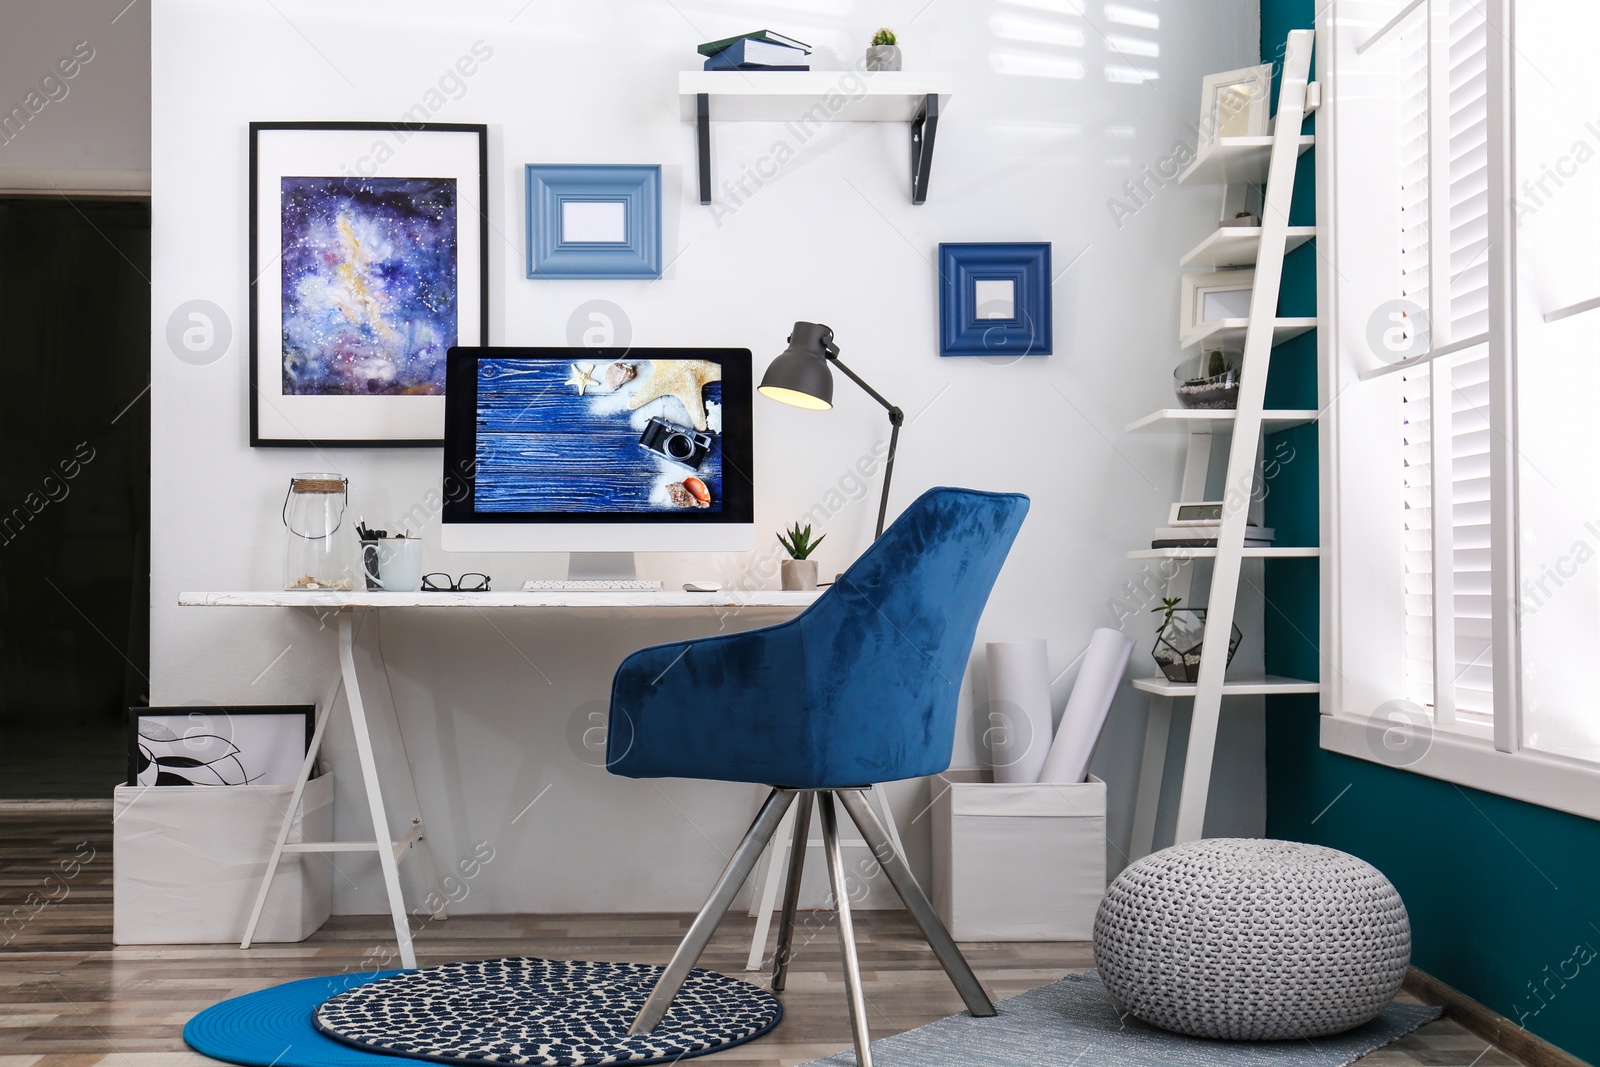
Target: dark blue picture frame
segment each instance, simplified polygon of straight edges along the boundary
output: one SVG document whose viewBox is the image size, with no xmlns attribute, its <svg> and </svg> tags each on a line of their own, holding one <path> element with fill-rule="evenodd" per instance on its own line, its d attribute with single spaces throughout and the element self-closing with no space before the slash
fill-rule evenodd
<svg viewBox="0 0 1600 1067">
<path fill-rule="evenodd" d="M 1015 243 L 940 243 L 939 248 L 940 300 L 940 356 L 1043 356 L 1053 353 L 1051 249 L 1050 242 L 1023 242 Z M 1013 286 L 1013 315 L 1008 318 L 989 318 L 978 305 L 976 286 L 979 281 L 1010 281 Z"/>
<path fill-rule="evenodd" d="M 661 273 L 661 171 L 659 165 L 581 165 L 529 164 L 526 168 L 526 220 L 527 275 L 530 279 L 551 278 L 615 279 L 624 278 L 658 278 Z M 626 216 L 624 241 L 565 241 L 562 235 L 563 203 L 571 201 L 622 202 Z"/>
</svg>

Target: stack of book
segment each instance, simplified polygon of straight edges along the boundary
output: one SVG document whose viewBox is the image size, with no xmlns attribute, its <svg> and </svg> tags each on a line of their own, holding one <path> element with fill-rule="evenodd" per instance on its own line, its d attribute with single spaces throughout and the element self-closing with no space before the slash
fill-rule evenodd
<svg viewBox="0 0 1600 1067">
<path fill-rule="evenodd" d="M 697 50 L 705 59 L 704 70 L 774 70 L 805 71 L 810 69 L 805 59 L 811 48 L 804 43 L 768 30 L 757 30 L 734 37 L 702 44 Z"/>
<path fill-rule="evenodd" d="M 1177 548 L 1217 548 L 1220 523 L 1214 524 L 1194 524 L 1156 528 L 1151 545 L 1152 549 Z M 1244 541 L 1245 547 L 1270 547 L 1275 541 L 1275 532 L 1273 528 L 1256 526 L 1252 523 L 1247 526 Z"/>
</svg>

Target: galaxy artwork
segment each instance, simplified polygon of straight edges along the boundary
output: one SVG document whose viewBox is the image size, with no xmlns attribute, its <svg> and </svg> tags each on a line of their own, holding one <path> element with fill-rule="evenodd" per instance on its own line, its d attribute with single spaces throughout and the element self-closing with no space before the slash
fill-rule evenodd
<svg viewBox="0 0 1600 1067">
<path fill-rule="evenodd" d="M 281 178 L 282 386 L 283 395 L 399 396 L 444 394 L 447 350 L 458 342 L 458 198 L 455 178 L 375 178 L 286 176 Z"/>
<path fill-rule="evenodd" d="M 555 360 L 490 357 L 478 360 L 474 509 L 480 513 L 558 513 L 719 514 L 723 512 L 722 364 L 704 359 Z"/>
</svg>

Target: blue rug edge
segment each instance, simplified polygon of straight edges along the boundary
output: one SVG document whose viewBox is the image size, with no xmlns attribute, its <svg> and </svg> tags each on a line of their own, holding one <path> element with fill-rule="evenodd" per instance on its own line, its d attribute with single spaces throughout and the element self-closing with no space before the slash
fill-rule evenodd
<svg viewBox="0 0 1600 1067">
<path fill-rule="evenodd" d="M 351 972 L 305 978 L 270 986 L 221 1001 L 198 1013 L 185 1024 L 182 1035 L 185 1044 L 198 1053 L 228 1063 L 238 1064 L 242 1067 L 286 1067 L 282 1052 L 273 1059 L 249 1057 L 230 1051 L 226 1054 L 215 1047 L 209 1047 L 201 1034 L 205 1018 L 235 1002 L 270 992 L 311 983 L 331 983 L 339 986 L 333 995 L 403 972 L 397 969 L 371 972 Z M 315 1039 L 327 1040 L 310 1025 L 311 1015 L 320 1000 L 308 1008 L 305 1020 L 308 1030 Z M 394 1063 L 394 1057 L 368 1051 L 374 1062 Z M 349 1049 L 337 1045 L 338 1053 L 348 1056 Z"/>
</svg>

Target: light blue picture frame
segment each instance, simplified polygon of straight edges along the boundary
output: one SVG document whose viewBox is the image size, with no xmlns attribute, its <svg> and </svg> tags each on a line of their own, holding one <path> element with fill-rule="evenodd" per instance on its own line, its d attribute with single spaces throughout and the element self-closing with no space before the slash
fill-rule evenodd
<svg viewBox="0 0 1600 1067">
<path fill-rule="evenodd" d="M 552 278 L 589 279 L 656 278 L 661 275 L 661 169 L 659 165 L 597 165 L 527 164 L 526 169 L 526 221 L 527 276 L 531 279 Z M 620 240 L 564 239 L 565 205 L 584 202 L 620 203 L 624 214 Z"/>
<path fill-rule="evenodd" d="M 1053 353 L 1051 247 L 1049 242 L 1022 242 L 1018 243 L 943 243 L 939 244 L 940 304 L 940 355 L 947 357 L 974 356 L 1044 356 Z M 1011 316 L 999 318 L 979 304 L 978 287 L 978 282 L 1009 283 Z"/>
</svg>

